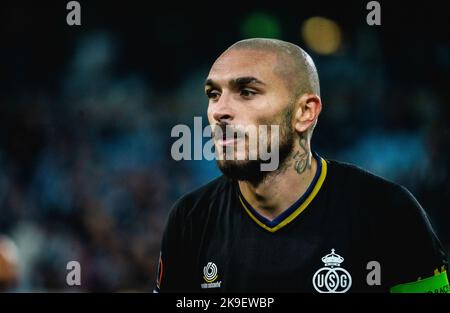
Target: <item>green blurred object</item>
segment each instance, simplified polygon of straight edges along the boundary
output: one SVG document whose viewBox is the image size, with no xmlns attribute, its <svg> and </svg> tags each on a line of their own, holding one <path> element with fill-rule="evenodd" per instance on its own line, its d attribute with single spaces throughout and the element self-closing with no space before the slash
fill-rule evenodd
<svg viewBox="0 0 450 313">
<path fill-rule="evenodd" d="M 280 24 L 277 18 L 268 14 L 260 12 L 255 12 L 246 17 L 241 26 L 241 35 L 245 38 L 253 38 L 257 37 L 270 38 L 281 38 L 281 29 Z"/>
</svg>

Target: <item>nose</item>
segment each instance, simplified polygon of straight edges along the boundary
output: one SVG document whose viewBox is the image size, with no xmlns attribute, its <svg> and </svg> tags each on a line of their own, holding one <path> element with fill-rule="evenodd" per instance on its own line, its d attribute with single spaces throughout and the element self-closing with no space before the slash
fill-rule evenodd
<svg viewBox="0 0 450 313">
<path fill-rule="evenodd" d="M 225 122 L 229 122 L 234 119 L 234 114 L 230 105 L 230 101 L 228 100 L 226 96 L 222 95 L 222 97 L 215 103 L 210 104 L 210 108 L 212 115 L 213 118 L 216 123 Z"/>
</svg>

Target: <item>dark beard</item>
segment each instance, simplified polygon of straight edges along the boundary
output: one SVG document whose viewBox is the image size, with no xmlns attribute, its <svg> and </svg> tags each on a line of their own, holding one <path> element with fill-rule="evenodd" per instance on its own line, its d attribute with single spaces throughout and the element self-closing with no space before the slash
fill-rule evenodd
<svg viewBox="0 0 450 313">
<path fill-rule="evenodd" d="M 283 115 L 283 121 L 280 126 L 279 160 L 279 164 L 278 169 L 272 172 L 270 171 L 261 171 L 261 164 L 270 162 L 270 160 L 264 161 L 258 158 L 257 160 L 217 160 L 218 167 L 224 175 L 233 180 L 248 181 L 254 184 L 260 184 L 269 174 L 273 174 L 275 172 L 280 172 L 285 166 L 287 159 L 291 153 L 294 146 L 294 132 L 291 123 L 292 112 L 290 106 Z"/>
</svg>

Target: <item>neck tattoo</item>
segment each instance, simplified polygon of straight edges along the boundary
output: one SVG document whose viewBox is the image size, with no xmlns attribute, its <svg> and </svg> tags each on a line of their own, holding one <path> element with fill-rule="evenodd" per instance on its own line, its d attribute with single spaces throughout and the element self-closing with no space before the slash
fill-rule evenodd
<svg viewBox="0 0 450 313">
<path fill-rule="evenodd" d="M 294 167 L 298 174 L 302 174 L 307 168 L 311 168 L 311 163 L 310 152 L 308 148 L 307 143 L 306 136 L 302 135 L 299 140 L 299 144 L 302 151 L 297 151 L 293 158 L 295 162 L 294 163 Z"/>
</svg>

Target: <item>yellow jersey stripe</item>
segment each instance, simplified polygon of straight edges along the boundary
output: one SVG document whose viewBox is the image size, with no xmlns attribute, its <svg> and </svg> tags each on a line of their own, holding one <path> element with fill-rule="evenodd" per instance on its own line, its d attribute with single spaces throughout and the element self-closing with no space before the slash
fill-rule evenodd
<svg viewBox="0 0 450 313">
<path fill-rule="evenodd" d="M 327 174 L 327 165 L 326 161 L 322 158 L 320 159 L 322 166 L 322 170 L 320 175 L 311 193 L 305 200 L 293 213 L 288 216 L 282 221 L 275 226 L 274 227 L 270 227 L 261 222 L 258 218 L 255 217 L 246 205 L 242 199 L 243 195 L 239 195 L 239 199 L 243 207 L 249 216 L 260 226 L 270 232 L 274 232 L 278 230 L 287 225 L 295 219 L 298 215 L 302 213 L 315 197 L 318 193 L 322 186 Z"/>
</svg>

